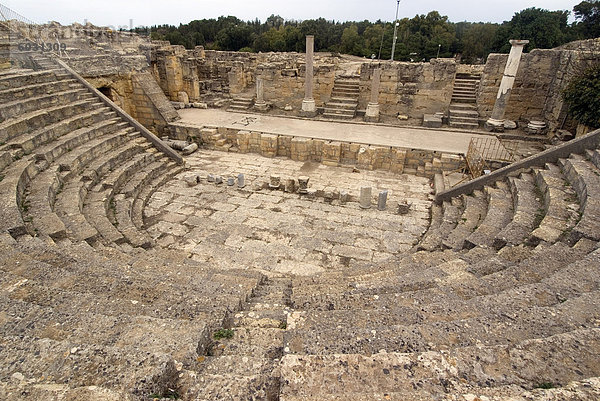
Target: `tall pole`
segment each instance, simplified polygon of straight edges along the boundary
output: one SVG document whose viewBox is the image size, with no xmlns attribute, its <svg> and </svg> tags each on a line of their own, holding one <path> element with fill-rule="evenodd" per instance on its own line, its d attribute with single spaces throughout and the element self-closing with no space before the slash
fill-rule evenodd
<svg viewBox="0 0 600 401">
<path fill-rule="evenodd" d="M 390 60 L 394 61 L 395 50 L 397 38 L 398 17 L 398 13 L 400 0 L 397 0 L 397 5 L 396 14 L 394 22 L 394 28 L 393 41 L 391 58 Z"/>
</svg>

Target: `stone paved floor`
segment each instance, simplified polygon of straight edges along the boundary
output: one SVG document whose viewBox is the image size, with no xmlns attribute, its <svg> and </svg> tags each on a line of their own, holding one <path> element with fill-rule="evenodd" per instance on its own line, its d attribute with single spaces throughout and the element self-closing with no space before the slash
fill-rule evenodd
<svg viewBox="0 0 600 401">
<path fill-rule="evenodd" d="M 161 246 L 185 251 L 193 259 L 210 262 L 224 268 L 249 268 L 298 274 L 311 274 L 331 268 L 339 268 L 363 261 L 382 261 L 396 253 L 408 250 L 427 227 L 429 218 L 430 188 L 429 180 L 411 175 L 400 175 L 379 171 L 353 171 L 352 167 L 331 167 L 315 163 L 306 163 L 277 158 L 271 159 L 255 155 L 200 150 L 186 159 L 191 168 L 172 179 L 151 197 L 145 210 L 145 220 L 148 231 Z M 262 184 L 268 182 L 270 174 L 279 174 L 283 180 L 304 175 L 310 177 L 309 188 L 344 190 L 357 199 L 360 186 L 366 183 L 373 186 L 373 203 L 380 189 L 389 189 L 388 208 L 384 211 L 378 211 L 375 206 L 368 210 L 361 209 L 355 200 L 342 205 L 338 200 L 328 202 L 322 197 L 311 198 L 279 190 L 259 189 Z M 240 173 L 245 174 L 247 186 L 243 189 L 210 183 L 205 179 L 209 173 L 222 175 L 225 180 Z M 397 214 L 394 204 L 404 200 L 414 203 L 407 215 Z M 183 178 L 192 174 L 198 174 L 202 180 L 197 186 L 189 187 Z"/>
</svg>

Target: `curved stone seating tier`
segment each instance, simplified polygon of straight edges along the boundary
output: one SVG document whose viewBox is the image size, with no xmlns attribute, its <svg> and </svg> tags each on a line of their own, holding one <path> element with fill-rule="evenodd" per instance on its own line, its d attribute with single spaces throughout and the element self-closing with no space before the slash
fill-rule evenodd
<svg viewBox="0 0 600 401">
<path fill-rule="evenodd" d="M 512 199 L 509 187 L 505 182 L 496 182 L 496 188 L 486 187 L 485 189 L 488 199 L 488 206 L 486 215 L 475 230 L 465 239 L 464 246 L 468 248 L 479 246 L 492 246 L 495 237 L 502 228 L 506 226 L 513 216 Z"/>
<path fill-rule="evenodd" d="M 512 220 L 495 236 L 493 244 L 495 248 L 499 249 L 507 245 L 517 245 L 523 243 L 538 223 L 537 219 L 541 216 L 542 211 L 540 201 L 537 195 L 533 176 L 529 174 L 521 174 L 520 178 L 509 177 L 509 181 L 513 198 L 513 206 L 514 214 Z"/>
<path fill-rule="evenodd" d="M 21 135 L 26 142 L 27 134 L 32 133 L 31 136 L 41 135 L 42 143 L 53 135 L 51 130 L 54 128 L 53 123 L 60 127 L 69 121 L 62 121 L 82 113 L 97 111 L 102 105 L 92 99 L 87 99 L 57 106 L 24 114 L 12 119 L 7 120 L 0 124 L 0 140 L 8 145 L 2 148 L 20 147 L 20 142 L 16 142 L 12 147 L 10 140 Z M 33 131 L 39 130 L 38 133 Z"/>
<path fill-rule="evenodd" d="M 66 79 L 59 81 L 53 81 L 34 84 L 8 89 L 0 90 L 0 102 L 7 103 L 18 99 L 29 98 L 36 98 L 40 96 L 81 88 L 81 85 L 74 79 Z"/>
<path fill-rule="evenodd" d="M 533 339 L 501 346 L 483 346 L 479 345 L 443 351 L 436 350 L 419 353 L 378 353 L 374 355 L 287 355 L 282 359 L 281 373 L 282 379 L 281 398 L 288 400 L 340 399 L 346 396 L 350 399 L 455 399 L 456 394 L 469 393 L 469 385 L 462 391 L 465 382 L 474 387 L 478 386 L 492 390 L 498 387 L 514 385 L 511 396 L 523 391 L 523 387 L 531 389 L 537 384 L 552 383 L 563 385 L 598 375 L 597 361 L 599 348 L 600 330 L 593 328 L 585 328 L 541 339 Z M 335 394 L 337 398 L 328 398 L 327 394 Z M 545 392 L 539 394 L 541 399 Z M 572 357 L 564 358 L 565 354 Z"/>
<path fill-rule="evenodd" d="M 536 176 L 536 183 L 543 197 L 543 217 L 536 229 L 532 231 L 528 242 L 535 244 L 544 241 L 551 243 L 560 239 L 575 225 L 576 213 L 578 206 L 576 194 L 567 182 L 559 167 L 553 164 L 547 164 L 545 170 L 538 170 Z"/>
<path fill-rule="evenodd" d="M 441 247 L 443 241 L 456 226 L 463 211 L 462 199 L 456 198 L 449 202 L 444 202 L 443 207 L 443 213 L 441 221 L 435 227 L 431 226 L 426 235 L 416 248 L 419 250 L 425 250 L 432 251 Z"/>
<path fill-rule="evenodd" d="M 474 191 L 474 193 L 470 195 L 465 195 L 462 197 L 464 207 L 463 212 L 455 227 L 442 241 L 443 247 L 445 248 L 458 250 L 461 249 L 464 243 L 464 239 L 476 228 L 487 213 L 487 204 L 482 191 Z"/>
<path fill-rule="evenodd" d="M 573 242 L 581 238 L 587 238 L 598 241 L 600 238 L 600 169 L 591 162 L 578 155 L 572 155 L 571 158 L 561 161 L 566 176 L 578 195 L 580 203 L 580 208 L 581 218 L 570 233 L 569 239 Z"/>
</svg>

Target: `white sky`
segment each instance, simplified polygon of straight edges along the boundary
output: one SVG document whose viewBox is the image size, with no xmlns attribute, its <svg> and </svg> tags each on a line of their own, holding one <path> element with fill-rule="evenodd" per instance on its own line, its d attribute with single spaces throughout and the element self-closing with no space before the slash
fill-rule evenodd
<svg viewBox="0 0 600 401">
<path fill-rule="evenodd" d="M 132 20 L 132 26 L 186 23 L 195 19 L 216 18 L 222 15 L 232 15 L 244 20 L 252 20 L 258 18 L 263 21 L 272 14 L 279 15 L 286 19 L 306 20 L 322 17 L 329 20 L 344 21 L 378 20 L 391 21 L 395 18 L 396 0 L 258 0 L 233 1 L 219 0 L 58 0 L 51 1 L 29 0 L 1 0 L 2 4 L 35 22 L 44 23 L 53 20 L 65 24 L 89 21 L 96 25 L 117 27 L 130 25 Z M 407 17 L 411 18 L 418 14 L 426 14 L 430 11 L 437 10 L 443 15 L 447 15 L 452 22 L 468 21 L 473 22 L 500 22 L 511 19 L 515 13 L 531 6 L 551 10 L 565 10 L 572 11 L 574 5 L 579 4 L 581 0 L 449 0 L 442 1 L 424 0 L 400 0 L 399 18 Z"/>
</svg>

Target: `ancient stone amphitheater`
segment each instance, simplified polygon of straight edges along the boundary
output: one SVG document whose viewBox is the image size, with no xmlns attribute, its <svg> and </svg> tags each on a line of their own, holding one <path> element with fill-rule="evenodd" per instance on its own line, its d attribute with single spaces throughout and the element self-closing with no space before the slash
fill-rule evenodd
<svg viewBox="0 0 600 401">
<path fill-rule="evenodd" d="M 600 139 L 599 130 L 482 178 L 468 192 L 440 194 L 425 225 L 426 232 L 401 251 L 392 248 L 390 257 L 361 259 L 359 255 L 312 274 L 300 275 L 271 268 L 279 261 L 264 248 L 258 264 L 222 267 L 209 259 L 189 258 L 185 251 L 161 246 L 149 225 L 161 219 L 144 212 L 159 192 L 171 184 L 171 193 L 190 197 L 182 159 L 67 67 L 44 57 L 30 54 L 31 68 L 11 68 L 0 71 L 0 332 L 0 400 L 146 400 L 153 399 L 218 400 L 600 400 Z M 305 202 L 324 217 L 342 214 L 352 218 L 329 221 L 331 237 L 322 239 L 328 250 L 348 240 L 333 234 L 364 218 L 356 204 L 323 203 L 290 193 L 285 199 Z M 230 200 L 267 202 L 269 190 L 248 186 L 220 196 L 221 204 Z M 370 221 L 371 227 L 352 226 L 357 233 L 391 222 L 385 232 L 402 231 L 401 219 L 409 216 Z M 226 222 L 211 219 L 211 205 L 198 206 L 192 196 L 190 203 L 196 218 L 215 226 Z M 276 222 L 300 207 L 281 202 L 264 214 Z M 288 223 L 288 229 L 308 224 L 308 217 Z M 213 187 L 201 176 L 202 191 L 210 194 Z M 241 229 L 243 220 L 226 228 Z M 353 249 L 352 236 L 345 247 Z"/>
</svg>

